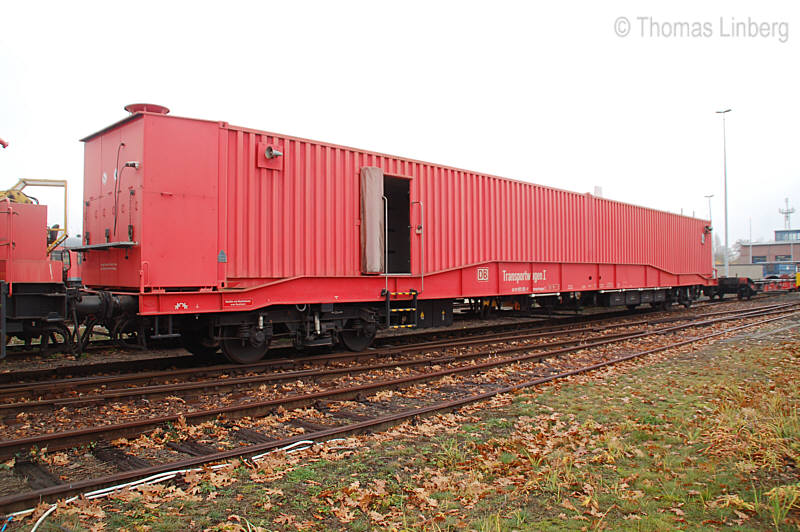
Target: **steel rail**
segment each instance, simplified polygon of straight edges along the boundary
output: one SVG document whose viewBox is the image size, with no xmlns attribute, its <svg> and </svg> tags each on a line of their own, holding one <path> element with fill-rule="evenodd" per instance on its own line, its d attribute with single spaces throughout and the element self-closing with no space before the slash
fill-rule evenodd
<svg viewBox="0 0 800 532">
<path fill-rule="evenodd" d="M 453 410 L 503 394 L 509 393 L 593 371 L 649 355 L 787 318 L 799 312 L 794 311 L 785 315 L 738 326 L 658 347 L 630 354 L 551 375 L 494 389 L 455 400 L 447 401 L 350 424 L 264 443 L 252 445 L 136 470 L 126 471 L 100 478 L 77 481 L 19 494 L 0 497 L 0 510 L 13 511 L 57 498 L 73 495 L 89 489 L 106 487 L 162 473 L 196 467 L 211 463 L 238 458 L 245 458 L 284 447 L 303 440 L 323 441 L 334 437 L 360 433 L 369 430 L 374 431 L 381 427 L 410 419 Z"/>
<path fill-rule="evenodd" d="M 527 344 L 507 350 L 492 349 L 469 353 L 446 355 L 438 357 L 384 362 L 357 366 L 289 371 L 251 376 L 198 381 L 125 388 L 117 388 L 106 390 L 101 393 L 33 400 L 10 403 L 0 403 L 0 414 L 10 415 L 17 412 L 46 407 L 78 407 L 125 398 L 139 397 L 200 390 L 229 388 L 235 386 L 285 382 L 308 378 L 330 377 L 340 375 L 353 375 L 378 370 L 405 367 L 437 365 L 467 359 L 472 359 L 523 350 L 532 350 L 579 344 L 597 339 L 601 337 L 590 337 L 539 344 Z M 602 335 L 603 339 L 629 338 L 631 333 L 618 333 L 611 335 Z"/>
<path fill-rule="evenodd" d="M 542 359 L 628 340 L 649 336 L 666 334 L 667 329 L 656 331 L 636 333 L 627 337 L 604 340 L 570 347 L 496 359 L 482 363 L 445 369 L 360 385 L 276 398 L 208 409 L 136 420 L 128 422 L 41 434 L 17 439 L 0 440 L 0 459 L 7 459 L 20 452 L 25 452 L 34 446 L 57 450 L 64 449 L 102 439 L 110 439 L 137 435 L 169 422 L 175 422 L 182 418 L 189 423 L 200 423 L 223 415 L 238 417 L 264 415 L 279 407 L 289 409 L 308 405 L 320 400 L 339 400 L 352 399 L 364 394 L 386 389 L 396 389 L 415 383 L 424 383 L 444 376 L 478 372 L 487 369 L 526 361 Z M 666 328 L 675 331 L 748 317 L 749 316 L 719 318 L 702 322 Z M 528 347 L 522 346 L 498 351 L 501 353 L 531 351 Z M 788 310 L 777 310 L 769 313 L 795 312 Z"/>
<path fill-rule="evenodd" d="M 380 344 L 391 343 L 397 340 L 451 334 L 466 331 L 471 331 L 497 329 L 513 329 L 520 324 L 528 325 L 550 321 L 562 321 L 576 323 L 581 323 L 586 319 L 611 319 L 628 315 L 638 315 L 664 311 L 663 309 L 651 308 L 643 308 L 632 311 L 628 310 L 609 311 L 586 315 L 567 316 L 557 319 L 551 316 L 544 316 L 519 322 L 488 325 L 479 325 L 460 328 L 443 329 L 434 331 L 420 331 L 402 334 L 379 336 L 374 340 Z M 38 344 L 32 344 L 38 349 L 26 348 L 22 346 L 14 344 L 7 346 L 8 358 L 16 358 L 33 357 L 42 355 L 38 348 Z M 106 349 L 115 345 L 114 341 L 109 339 L 93 341 L 86 349 L 92 351 Z M 740 300 L 729 299 L 725 300 L 706 300 L 693 302 L 693 308 L 715 304 L 741 302 Z M 755 295 L 752 299 L 760 299 L 784 294 L 786 291 L 771 291 L 767 293 Z M 159 345 L 158 349 L 173 349 L 174 340 L 166 340 L 163 345 Z M 276 348 L 280 350 L 284 348 Z"/>
<path fill-rule="evenodd" d="M 456 347 L 488 343 L 487 339 L 498 341 L 528 339 L 547 336 L 554 333 L 575 334 L 586 332 L 596 332 L 616 328 L 667 323 L 728 314 L 740 313 L 743 309 L 684 316 L 676 316 L 654 320 L 643 320 L 619 323 L 605 323 L 605 319 L 599 320 L 601 324 L 574 329 L 557 327 L 541 330 L 537 327 L 529 329 L 531 333 L 520 335 L 525 329 L 509 334 L 470 336 L 461 340 L 439 341 L 401 346 L 379 350 L 373 350 L 360 353 L 345 352 L 296 358 L 285 358 L 262 361 L 250 364 L 230 364 L 176 369 L 172 370 L 129 373 L 118 375 L 56 379 L 43 382 L 0 385 L 0 397 L 61 391 L 67 390 L 72 392 L 77 389 L 98 387 L 111 384 L 132 384 L 195 375 L 199 377 L 214 374 L 229 374 L 233 372 L 241 373 L 250 371 L 267 369 L 272 367 L 281 368 L 291 365 L 297 366 L 311 362 L 328 362 L 338 360 L 357 360 L 395 355 L 415 351 L 445 347 Z M 745 309 L 751 311 L 782 307 L 789 304 L 776 304 Z"/>
<path fill-rule="evenodd" d="M 32 383 L 52 378 L 54 374 L 70 376 L 46 382 L 81 382 L 103 373 L 136 370 L 135 374 L 152 375 L 159 371 L 144 373 L 138 370 L 145 369 L 191 366 L 187 371 L 209 370 L 246 371 L 250 365 L 229 364 L 197 367 L 197 359 L 189 353 L 175 356 L 83 364 L 78 364 L 37 369 L 27 369 L 0 373 L 0 389 L 18 386 L 20 382 L 28 382 Z M 568 329 L 573 326 L 586 323 L 610 321 L 615 319 L 660 312 L 658 309 L 645 309 L 636 311 L 627 310 L 575 316 L 566 318 L 546 320 L 537 319 L 505 324 L 479 325 L 466 328 L 456 328 L 380 337 L 376 340 L 388 346 L 398 340 L 403 342 L 410 338 L 416 339 L 429 336 L 477 337 L 472 332 L 487 330 L 532 331 L 556 331 Z M 697 302 L 695 307 L 720 304 L 720 301 L 708 301 Z M 288 351 L 285 347 L 271 350 L 270 355 Z M 337 355 L 342 357 L 353 356 L 353 352 Z M 294 360 L 289 357 L 276 360 Z M 723 303 L 732 303 L 737 301 L 729 300 Z M 660 320 L 652 320 L 653 324 Z M 101 379 L 105 377 L 94 377 Z"/>
<path fill-rule="evenodd" d="M 198 359 L 187 353 L 176 356 L 69 365 L 36 369 L 24 369 L 0 373 L 0 391 L 6 388 L 19 386 L 20 381 L 38 382 L 57 374 L 75 376 L 87 376 L 80 379 L 87 379 L 94 375 L 106 372 L 127 371 L 153 367 L 165 367 L 198 364 Z M 582 323 L 600 322 L 630 315 L 630 311 L 577 316 L 578 320 L 574 317 L 549 320 L 541 319 L 512 323 L 493 325 L 485 325 L 447 330 L 379 337 L 375 340 L 388 346 L 397 341 L 403 342 L 410 338 L 429 336 L 454 335 L 458 337 L 469 337 L 469 333 L 477 330 L 484 331 L 492 328 L 518 330 L 531 330 L 554 331 Z M 293 358 L 274 358 L 250 364 L 217 364 L 213 366 L 196 367 L 196 369 L 242 370 L 267 364 L 273 365 L 282 361 L 293 361 Z M 270 357 L 280 352 L 293 351 L 282 347 L 270 350 Z M 358 355 L 350 352 L 337 354 L 342 357 Z M 60 379 L 61 381 L 77 381 L 79 378 L 70 378 Z M 302 359 L 314 360 L 320 357 L 310 356 Z M 632 314 L 643 314 L 642 310 Z M 188 368 L 192 372 L 195 368 Z"/>
<path fill-rule="evenodd" d="M 48 407 L 78 407 L 126 398 L 171 394 L 182 392 L 212 389 L 226 389 L 231 387 L 291 381 L 299 379 L 359 374 L 377 370 L 403 367 L 426 366 L 523 351 L 531 351 L 577 344 L 585 344 L 592 341 L 631 338 L 633 332 L 606 334 L 601 336 L 580 338 L 540 344 L 526 344 L 505 349 L 492 348 L 476 352 L 446 355 L 434 358 L 394 361 L 350 367 L 302 370 L 234 378 L 222 378 L 211 380 L 166 384 L 105 390 L 101 393 L 43 399 L 0 404 L 0 414 L 10 415 L 17 412 Z M 643 331 L 649 334 L 661 334 L 672 329 L 665 328 L 652 331 Z M 747 312 L 747 316 L 756 314 L 761 315 L 766 310 Z M 481 343 L 496 343 L 492 340 Z M 467 345 L 475 345 L 471 340 Z M 527 338 L 523 336 L 514 339 Z"/>
</svg>

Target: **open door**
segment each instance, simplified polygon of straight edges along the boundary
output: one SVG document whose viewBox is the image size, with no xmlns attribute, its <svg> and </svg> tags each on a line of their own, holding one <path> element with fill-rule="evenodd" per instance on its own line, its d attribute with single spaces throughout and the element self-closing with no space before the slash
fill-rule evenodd
<svg viewBox="0 0 800 532">
<path fill-rule="evenodd" d="M 384 175 L 382 169 L 375 167 L 362 167 L 360 177 L 361 209 L 361 258 L 362 272 L 366 274 L 411 274 L 410 194 L 409 180 Z"/>
<path fill-rule="evenodd" d="M 384 176 L 384 195 L 387 209 L 386 216 L 387 252 L 388 268 L 387 272 L 391 274 L 411 274 L 410 249 L 411 245 L 410 222 L 410 192 L 409 187 L 410 181 L 407 179 Z"/>
<path fill-rule="evenodd" d="M 362 167 L 360 177 L 360 207 L 361 223 L 360 227 L 361 245 L 361 269 L 363 274 L 379 274 L 384 273 L 384 262 L 385 258 L 384 247 L 385 232 L 384 217 L 384 176 L 381 168 L 373 167 Z"/>
</svg>

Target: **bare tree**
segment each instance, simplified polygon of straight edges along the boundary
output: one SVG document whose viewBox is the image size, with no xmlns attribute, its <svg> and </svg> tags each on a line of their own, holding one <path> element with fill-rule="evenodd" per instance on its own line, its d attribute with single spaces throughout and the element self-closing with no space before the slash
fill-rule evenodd
<svg viewBox="0 0 800 532">
<path fill-rule="evenodd" d="M 750 241 L 738 238 L 732 247 L 729 259 L 731 263 L 747 264 L 750 263 L 749 247 Z"/>
<path fill-rule="evenodd" d="M 721 242 L 718 234 L 714 235 L 713 243 L 714 261 L 716 266 L 719 267 L 724 264 L 725 251 L 726 253 L 725 247 Z M 738 240 L 728 251 L 727 249 L 729 263 L 734 263 L 739 256 L 743 240 Z"/>
</svg>

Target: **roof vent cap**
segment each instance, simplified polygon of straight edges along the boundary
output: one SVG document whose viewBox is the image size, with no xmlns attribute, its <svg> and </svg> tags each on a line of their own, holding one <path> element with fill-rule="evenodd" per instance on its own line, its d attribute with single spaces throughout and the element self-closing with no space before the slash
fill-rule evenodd
<svg viewBox="0 0 800 532">
<path fill-rule="evenodd" d="M 135 104 L 130 104 L 124 107 L 125 110 L 132 114 L 146 112 L 165 115 L 171 111 L 168 108 L 160 105 L 147 103 L 133 103 Z"/>
</svg>

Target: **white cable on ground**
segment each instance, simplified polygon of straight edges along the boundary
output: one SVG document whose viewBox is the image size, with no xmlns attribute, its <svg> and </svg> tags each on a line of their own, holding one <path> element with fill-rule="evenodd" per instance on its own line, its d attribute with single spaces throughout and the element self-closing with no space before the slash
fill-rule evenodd
<svg viewBox="0 0 800 532">
<path fill-rule="evenodd" d="M 104 497 L 122 489 L 134 487 L 145 484 L 154 484 L 173 479 L 179 475 L 194 471 L 202 471 L 203 468 L 190 468 L 160 473 L 141 479 L 122 484 L 85 493 L 82 495 L 85 499 L 92 500 Z M 279 449 L 275 449 L 261 454 L 250 457 L 250 461 L 257 461 L 270 454 L 278 452 L 292 453 L 311 448 L 316 443 L 312 440 L 301 440 Z M 57 508 L 59 504 L 53 504 L 34 524 L 30 532 L 36 532 L 41 525 Z M 11 513 L 8 517 L 18 517 L 27 515 L 34 512 L 34 508 Z M 213 465 L 210 469 L 218 469 L 228 467 L 230 463 Z M 80 498 L 81 494 L 65 500 L 63 504 L 68 504 Z M 326 442 L 342 441 L 343 437 L 329 440 Z M 300 444 L 304 447 L 297 448 Z"/>
<path fill-rule="evenodd" d="M 31 529 L 31 532 L 35 532 L 39 527 L 46 519 L 49 515 L 53 513 L 57 508 L 57 504 L 54 504 L 39 518 Z M 66 500 L 65 503 L 69 503 L 72 502 L 78 498 L 77 496 L 71 498 Z"/>
<path fill-rule="evenodd" d="M 295 442 L 289 445 L 278 450 L 274 450 L 270 451 L 257 455 L 252 456 L 250 459 L 254 461 L 258 461 L 265 456 L 273 453 L 279 451 L 283 451 L 287 453 L 296 452 L 302 450 L 307 449 L 314 445 L 315 442 L 312 440 L 300 440 L 302 441 Z M 298 449 L 293 449 L 300 445 L 305 445 L 305 447 Z M 329 441 L 337 441 L 335 440 L 326 440 Z"/>
</svg>

